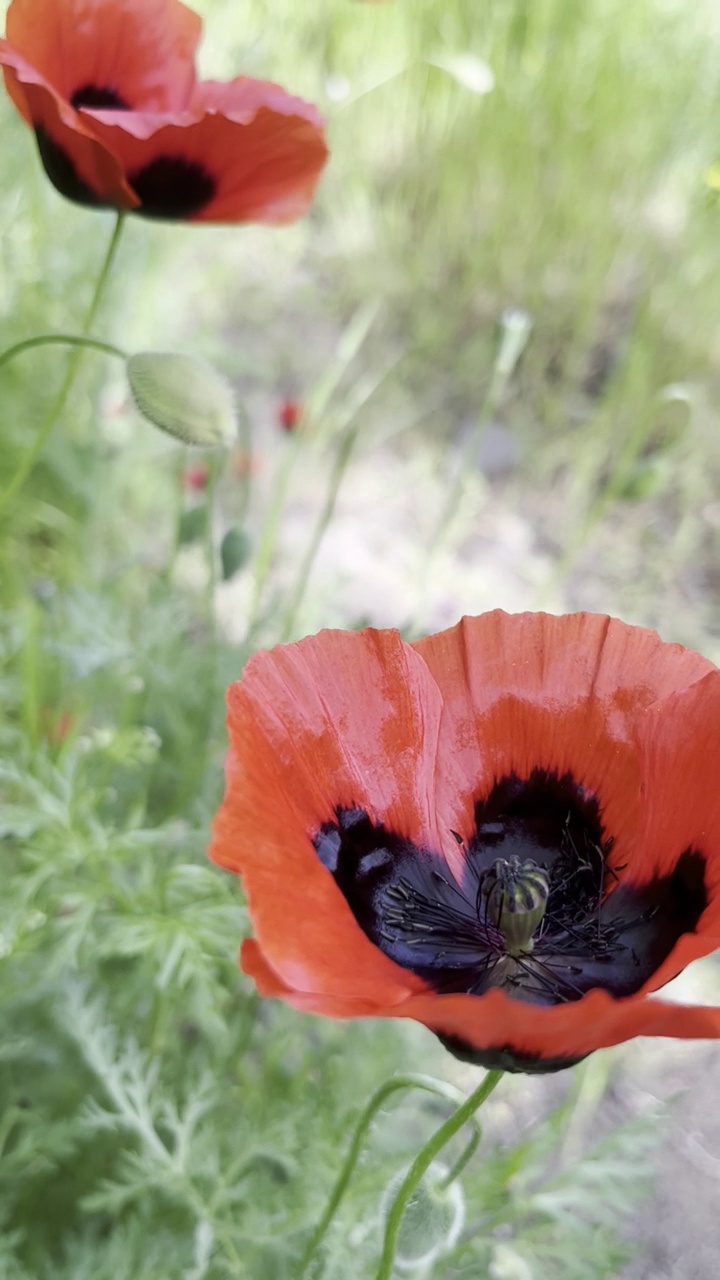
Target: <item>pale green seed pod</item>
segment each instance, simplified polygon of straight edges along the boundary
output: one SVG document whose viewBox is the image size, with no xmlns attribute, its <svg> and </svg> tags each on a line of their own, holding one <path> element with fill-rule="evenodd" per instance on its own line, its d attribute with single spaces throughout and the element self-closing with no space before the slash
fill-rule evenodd
<svg viewBox="0 0 720 1280">
<path fill-rule="evenodd" d="M 531 953 L 533 948 L 533 934 L 545 915 L 549 893 L 549 876 L 547 871 L 530 859 L 523 862 L 516 857 L 509 860 L 497 859 L 493 867 L 486 872 L 483 881 L 486 914 L 504 938 L 510 956 Z"/>
<path fill-rule="evenodd" d="M 133 398 L 140 413 L 156 426 L 184 443 L 205 448 L 231 447 L 237 438 L 237 417 L 232 389 L 227 381 L 207 362 L 195 356 L 157 352 L 141 352 L 128 358 L 126 365 L 128 379 Z"/>
<path fill-rule="evenodd" d="M 398 1237 L 395 1264 L 396 1270 L 408 1273 L 424 1272 L 435 1260 L 454 1247 L 458 1240 L 465 1220 L 465 1198 L 459 1182 L 455 1180 L 447 1187 L 443 1185 L 449 1171 L 442 1162 L 434 1161 L 422 1179 L 404 1213 Z M 387 1185 L 381 1203 L 381 1217 L 384 1225 L 398 1191 L 407 1171 L 402 1169 Z"/>
</svg>

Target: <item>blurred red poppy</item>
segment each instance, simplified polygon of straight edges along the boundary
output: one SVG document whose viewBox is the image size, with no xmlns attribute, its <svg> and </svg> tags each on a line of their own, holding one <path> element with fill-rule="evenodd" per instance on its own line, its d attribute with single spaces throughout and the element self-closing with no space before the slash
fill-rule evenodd
<svg viewBox="0 0 720 1280">
<path fill-rule="evenodd" d="M 457 1056 L 485 1066 L 528 1071 L 558 1070 L 596 1049 L 640 1035 L 720 1038 L 720 1009 L 669 1003 L 653 994 L 691 961 L 720 947 L 720 672 L 706 660 L 645 630 L 598 615 L 506 615 L 498 610 L 411 645 L 393 631 L 328 632 L 254 656 L 229 694 L 230 747 L 225 798 L 216 819 L 211 856 L 244 878 L 256 937 L 243 945 L 242 964 L 264 995 L 280 996 L 299 1009 L 332 1016 L 409 1017 L 428 1025 Z"/>
<path fill-rule="evenodd" d="M 207 466 L 200 464 L 187 469 L 184 474 L 184 487 L 189 491 L 202 491 L 206 489 L 209 481 L 209 472 Z"/>
<path fill-rule="evenodd" d="M 131 210 L 149 217 L 175 220 L 283 223 L 299 218 L 308 207 L 327 156 L 321 119 L 314 108 L 272 83 L 240 77 L 227 83 L 196 81 L 194 58 L 201 31 L 201 18 L 177 0 L 12 0 L 6 18 L 6 39 L 0 41 L 0 58 L 9 95 L 25 120 L 35 131 L 40 155 L 49 178 L 63 195 L 81 204 Z"/>
<path fill-rule="evenodd" d="M 302 416 L 302 406 L 299 401 L 292 399 L 286 399 L 281 402 L 278 412 L 278 421 L 280 426 L 289 433 L 293 431 L 298 425 Z"/>
</svg>

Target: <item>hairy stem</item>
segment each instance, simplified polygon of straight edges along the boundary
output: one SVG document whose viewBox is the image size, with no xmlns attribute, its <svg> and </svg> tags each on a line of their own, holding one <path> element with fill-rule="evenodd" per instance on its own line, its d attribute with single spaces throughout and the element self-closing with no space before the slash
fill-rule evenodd
<svg viewBox="0 0 720 1280">
<path fill-rule="evenodd" d="M 311 1263 L 317 1256 L 321 1244 L 344 1197 L 357 1164 L 368 1132 L 377 1114 L 394 1093 L 410 1089 L 420 1089 L 454 1102 L 462 1096 L 453 1086 L 421 1074 L 405 1074 L 393 1077 L 380 1085 L 363 1110 L 357 1123 L 350 1147 L 324 1211 L 309 1241 L 301 1261 L 298 1273 L 298 1280 L 306 1276 Z M 469 1116 L 476 1128 L 466 1150 L 460 1156 L 455 1167 L 459 1173 L 480 1142 L 480 1131 L 472 1115 Z"/>
<path fill-rule="evenodd" d="M 449 1119 L 445 1121 L 421 1150 L 413 1162 L 396 1195 L 387 1218 L 381 1259 L 375 1280 L 391 1280 L 401 1222 L 406 1209 L 423 1177 L 441 1150 L 466 1122 L 471 1119 L 496 1087 L 503 1075 L 502 1071 L 489 1071 L 478 1088 L 460 1105 Z"/>
</svg>

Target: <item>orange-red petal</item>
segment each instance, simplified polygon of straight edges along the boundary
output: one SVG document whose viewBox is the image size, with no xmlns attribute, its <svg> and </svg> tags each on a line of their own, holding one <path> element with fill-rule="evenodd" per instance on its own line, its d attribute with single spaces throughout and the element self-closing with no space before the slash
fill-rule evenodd
<svg viewBox="0 0 720 1280">
<path fill-rule="evenodd" d="M 211 857 L 243 876 L 258 941 L 268 962 L 285 983 L 296 990 L 367 999 L 379 1006 L 393 1004 L 426 985 L 386 957 L 360 930 L 340 890 L 315 853 L 312 840 L 322 823 L 333 820 L 335 806 L 363 806 L 373 819 L 386 821 L 392 830 L 434 843 L 433 779 L 441 704 L 424 664 L 395 632 L 367 631 L 360 633 L 328 632 L 254 657 L 229 695 L 229 749 L 226 795 L 215 822 Z"/>
<path fill-rule="evenodd" d="M 518 1055 L 549 1059 L 581 1057 L 600 1048 L 611 1046 L 637 1036 L 720 1039 L 720 1007 L 678 1005 L 649 996 L 616 1000 L 601 990 L 592 991 L 578 1001 L 547 1008 L 526 1004 L 497 990 L 483 996 L 422 994 L 409 999 L 393 1015 L 416 1019 L 437 1033 L 460 1040 L 480 1051 L 508 1046 Z"/>
<path fill-rule="evenodd" d="M 200 16 L 177 0 L 12 0 L 6 19 L 7 41 L 70 103 L 79 90 L 90 88 L 114 92 L 131 110 L 172 111 L 186 107 L 195 85 L 194 58 L 202 27 Z"/>
<path fill-rule="evenodd" d="M 276 85 L 241 78 L 226 85 L 207 83 L 197 86 L 189 111 L 169 118 L 152 113 L 125 113 L 105 111 L 90 112 L 97 137 L 121 160 L 128 180 L 141 200 L 140 211 L 159 217 L 188 216 L 195 221 L 284 223 L 292 221 L 306 212 L 328 155 L 319 117 L 312 106 L 288 95 Z M 152 179 L 159 166 L 187 166 L 188 172 L 206 176 L 207 196 L 190 215 L 174 213 L 171 197 L 163 208 L 163 192 Z"/>
<path fill-rule="evenodd" d="M 405 1018 L 418 1021 L 437 1034 L 460 1042 L 479 1053 L 509 1048 L 517 1058 L 574 1059 L 638 1036 L 720 1039 L 720 1007 L 677 1004 L 652 997 L 633 997 L 619 1001 L 599 990 L 589 993 L 580 1001 L 549 1008 L 535 1006 L 513 999 L 497 989 L 481 997 L 469 995 L 441 995 L 423 991 L 391 1006 L 344 996 L 332 996 L 319 992 L 298 992 L 283 982 L 269 964 L 254 939 L 243 942 L 242 970 L 254 979 L 262 996 L 282 999 L 302 1012 L 347 1019 L 367 1016 Z"/>
<path fill-rule="evenodd" d="M 715 668 L 708 661 L 681 646 L 664 644 L 655 633 L 599 615 L 508 614 L 498 610 L 475 618 L 464 618 L 456 627 L 417 642 L 413 647 L 425 660 L 442 693 L 444 704 L 439 761 L 452 760 L 465 776 L 458 799 L 457 828 L 466 838 L 473 830 L 474 801 L 490 789 L 494 780 L 515 772 L 522 779 L 538 768 L 561 774 L 571 772 L 576 782 L 598 796 L 605 828 L 615 841 L 611 861 L 623 863 L 632 855 L 640 814 L 640 777 L 634 729 L 646 707 L 675 690 L 685 688 Z M 442 766 L 437 781 L 439 799 L 445 790 Z"/>
<path fill-rule="evenodd" d="M 645 819 L 640 838 L 644 853 L 643 877 L 671 875 L 684 851 L 693 851 L 703 856 L 705 864 L 705 889 L 708 905 L 694 933 L 683 936 L 647 986 L 653 990 L 678 974 L 688 963 L 720 948 L 720 672 L 714 671 L 690 688 L 675 694 L 647 711 L 638 728 L 638 746 L 642 763 L 644 794 L 646 798 Z"/>
<path fill-rule="evenodd" d="M 88 120 L 62 100 L 33 68 L 5 41 L 0 40 L 0 58 L 8 91 L 14 103 L 27 122 L 35 129 L 40 147 L 56 148 L 60 156 L 63 173 L 71 185 L 75 181 L 88 190 L 89 200 L 120 209 L 133 209 L 139 202 L 125 180 L 121 163 L 95 135 Z"/>
</svg>

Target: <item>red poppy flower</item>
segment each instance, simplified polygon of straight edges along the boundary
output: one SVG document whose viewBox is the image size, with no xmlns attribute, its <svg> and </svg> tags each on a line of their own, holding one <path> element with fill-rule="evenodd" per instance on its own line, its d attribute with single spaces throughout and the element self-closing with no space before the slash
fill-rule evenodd
<svg viewBox="0 0 720 1280">
<path fill-rule="evenodd" d="M 12 0 L 7 13 L 6 40 L 0 40 L 0 58 L 9 95 L 34 132 L 47 174 L 60 193 L 81 204 L 130 210 L 156 218 L 220 222 L 288 222 L 305 213 L 327 156 L 321 120 L 314 108 L 271 83 L 241 77 L 228 83 L 196 82 L 194 57 L 201 30 L 201 18 L 176 0 Z"/>
<path fill-rule="evenodd" d="M 243 945 L 242 964 L 264 995 L 280 996 L 299 1009 L 334 1016 L 410 1017 L 428 1025 L 457 1055 L 484 1066 L 530 1071 L 557 1070 L 595 1050 L 640 1035 L 720 1038 L 720 1009 L 668 1003 L 654 994 L 692 960 L 720 947 L 720 671 L 698 655 L 644 630 L 598 615 L 507 615 L 497 610 L 410 645 L 394 631 L 331 632 L 255 655 L 229 694 L 230 745 L 226 795 L 216 820 L 211 856 L 244 878 L 256 936 Z"/>
</svg>

